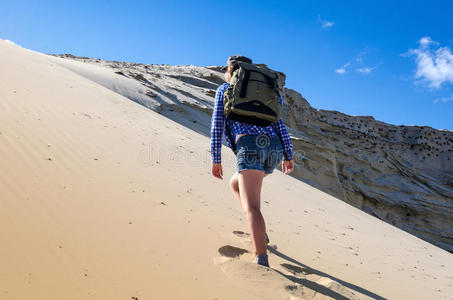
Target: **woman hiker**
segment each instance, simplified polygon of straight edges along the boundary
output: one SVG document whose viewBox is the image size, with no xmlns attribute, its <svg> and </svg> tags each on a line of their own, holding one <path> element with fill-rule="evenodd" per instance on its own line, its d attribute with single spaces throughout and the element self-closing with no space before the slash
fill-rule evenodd
<svg viewBox="0 0 453 300">
<path fill-rule="evenodd" d="M 223 133 L 229 130 L 231 134 L 226 134 L 227 145 L 233 149 L 232 144 L 236 144 L 237 171 L 232 177 L 229 183 L 234 197 L 240 204 L 246 216 L 252 239 L 252 243 L 255 251 L 254 263 L 269 267 L 267 251 L 267 237 L 264 219 L 260 211 L 260 195 L 263 178 L 272 173 L 274 168 L 282 161 L 282 170 L 285 175 L 293 171 L 294 166 L 291 141 L 282 119 L 268 126 L 260 126 L 244 123 L 226 118 L 223 113 L 223 94 L 228 87 L 233 73 L 238 67 L 238 61 L 252 63 L 251 59 L 238 55 L 230 56 L 225 67 L 225 78 L 226 82 L 218 87 L 215 97 L 215 104 L 211 122 L 211 137 L 212 175 L 223 180 L 223 172 L 221 162 L 221 150 Z M 279 96 L 280 105 L 283 101 Z M 281 159 L 284 154 L 284 160 Z"/>
</svg>

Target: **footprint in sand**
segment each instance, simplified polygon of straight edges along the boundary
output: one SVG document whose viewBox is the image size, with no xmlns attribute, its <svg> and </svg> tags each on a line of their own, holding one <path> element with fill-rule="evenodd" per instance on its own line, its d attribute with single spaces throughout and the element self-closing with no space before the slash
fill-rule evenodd
<svg viewBox="0 0 453 300">
<path fill-rule="evenodd" d="M 250 252 L 248 250 L 233 246 L 229 245 L 226 245 L 219 248 L 218 251 L 219 252 L 221 256 L 217 257 L 214 257 L 213 260 L 214 264 L 220 265 L 224 264 L 224 263 L 232 260 L 239 259 L 240 256 Z"/>
<path fill-rule="evenodd" d="M 237 258 L 243 254 L 246 253 L 248 253 L 250 251 L 240 248 L 229 245 L 225 245 L 227 246 L 220 247 L 218 250 L 221 255 L 232 258 Z"/>
<path fill-rule="evenodd" d="M 242 243 L 246 246 L 248 246 L 252 244 L 252 240 L 251 235 L 242 231 L 233 231 L 232 233 L 237 237 L 239 238 Z"/>
<path fill-rule="evenodd" d="M 251 246 L 252 244 L 252 239 L 250 234 L 242 231 L 233 231 L 232 233 L 240 239 L 241 243 L 245 246 Z M 270 247 L 274 249 L 277 249 L 277 246 L 274 244 L 269 244 L 270 242 L 268 237 L 266 233 L 268 247 Z"/>
</svg>

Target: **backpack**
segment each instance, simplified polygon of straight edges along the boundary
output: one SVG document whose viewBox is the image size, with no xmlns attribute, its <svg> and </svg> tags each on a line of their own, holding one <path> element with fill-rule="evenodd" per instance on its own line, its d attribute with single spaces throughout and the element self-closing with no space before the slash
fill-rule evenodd
<svg viewBox="0 0 453 300">
<path fill-rule="evenodd" d="M 262 126 L 268 126 L 279 121 L 281 113 L 281 105 L 279 101 L 280 95 L 277 82 L 278 77 L 277 73 L 264 67 L 249 63 L 243 62 L 238 62 L 239 68 L 233 72 L 229 86 L 224 93 L 224 114 L 227 118 L 244 123 Z"/>
</svg>

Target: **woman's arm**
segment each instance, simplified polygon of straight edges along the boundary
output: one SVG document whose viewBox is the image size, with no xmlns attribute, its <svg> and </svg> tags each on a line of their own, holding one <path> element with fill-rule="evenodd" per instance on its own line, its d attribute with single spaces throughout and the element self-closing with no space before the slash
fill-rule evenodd
<svg viewBox="0 0 453 300">
<path fill-rule="evenodd" d="M 220 85 L 216 92 L 215 99 L 214 108 L 211 121 L 211 149 L 212 163 L 221 163 L 221 151 L 223 134 L 225 123 L 225 117 L 223 114 L 223 101 L 224 85 Z"/>
<path fill-rule="evenodd" d="M 284 124 L 282 119 L 280 117 L 280 120 L 276 123 L 272 124 L 273 127 L 276 132 L 280 137 L 283 143 L 285 159 L 287 161 L 292 160 L 293 158 L 292 143 L 289 135 L 286 128 L 285 124 Z M 280 104 L 282 104 L 282 98 L 280 95 L 279 100 Z"/>
</svg>

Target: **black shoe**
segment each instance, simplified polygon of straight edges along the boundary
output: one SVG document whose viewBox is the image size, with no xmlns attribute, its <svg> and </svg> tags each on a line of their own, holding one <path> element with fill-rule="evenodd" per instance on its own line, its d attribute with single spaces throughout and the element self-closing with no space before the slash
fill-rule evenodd
<svg viewBox="0 0 453 300">
<path fill-rule="evenodd" d="M 267 267 L 269 267 L 268 256 L 267 254 L 258 254 L 260 255 L 256 255 L 254 260 L 253 263 L 261 265 Z"/>
</svg>

